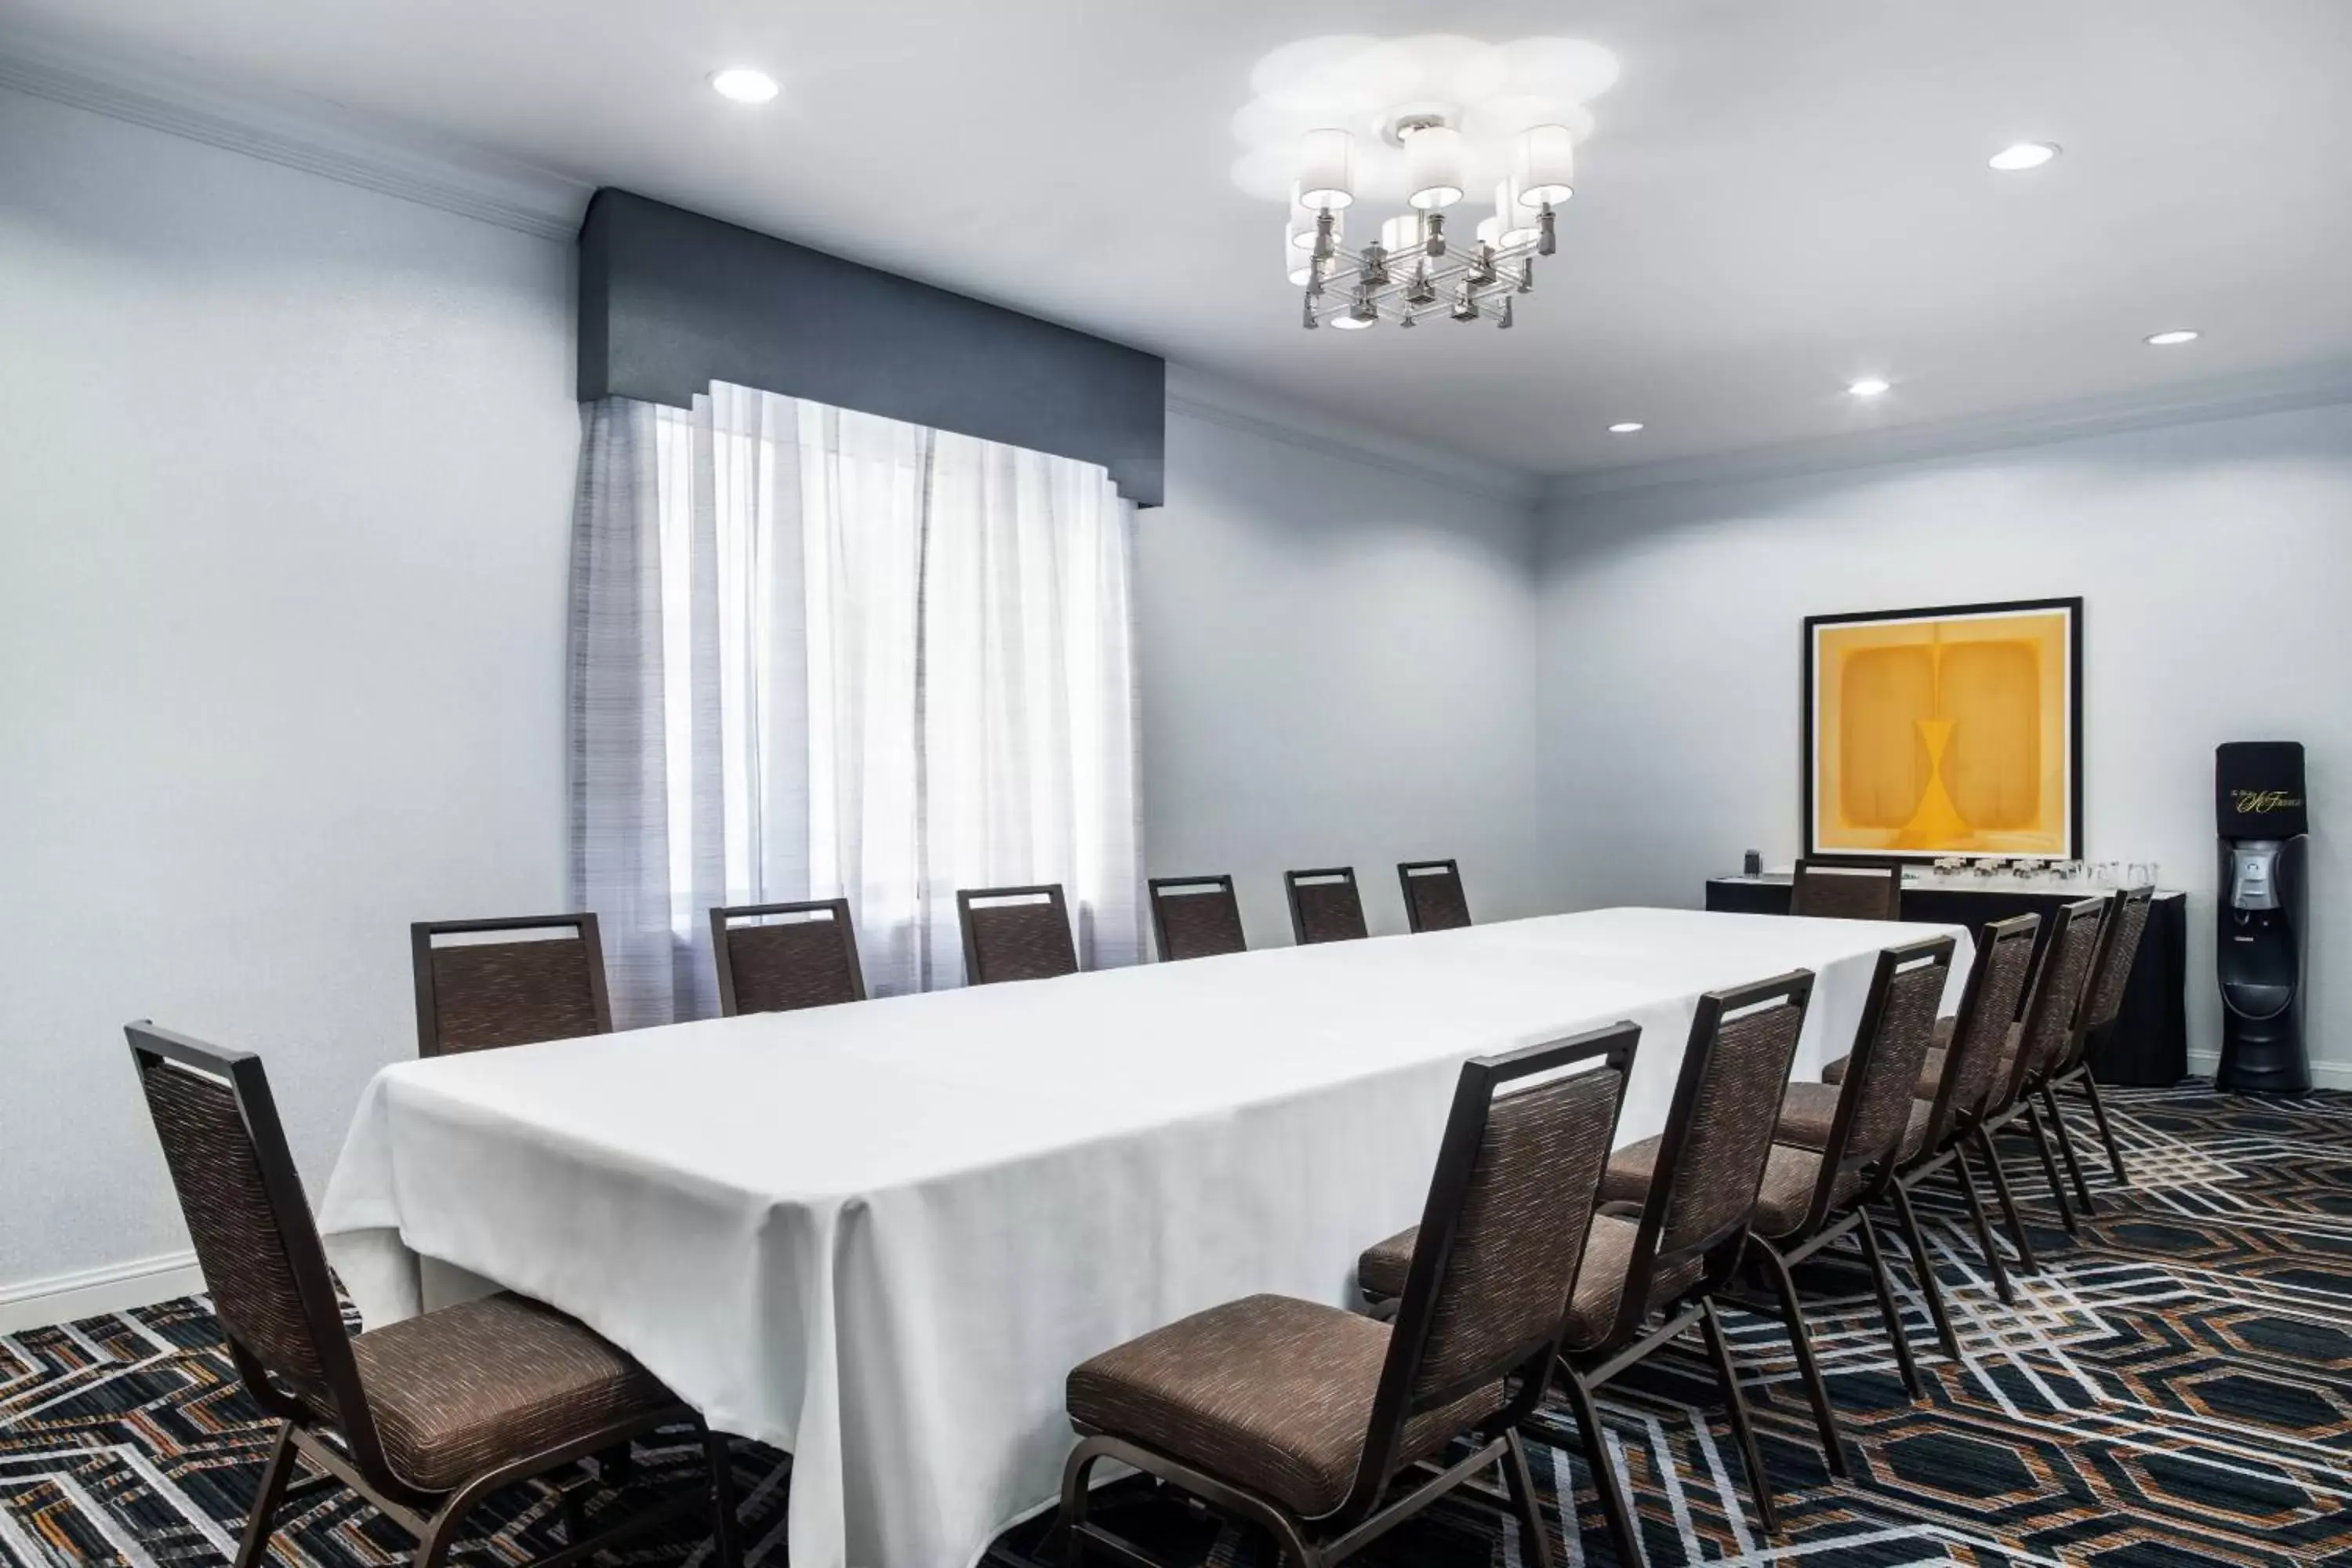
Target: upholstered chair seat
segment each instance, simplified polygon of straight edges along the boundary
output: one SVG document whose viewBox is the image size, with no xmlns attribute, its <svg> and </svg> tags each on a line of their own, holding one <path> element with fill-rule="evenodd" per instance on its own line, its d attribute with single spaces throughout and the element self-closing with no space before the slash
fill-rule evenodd
<svg viewBox="0 0 2352 1568">
<path fill-rule="evenodd" d="M 1822 1169 L 1818 1152 L 1776 1142 L 1770 1150 L 1750 1223 L 1754 1234 L 1773 1240 L 1795 1233 L 1802 1225 Z M 1613 1152 L 1602 1177 L 1602 1202 L 1638 1205 L 1646 1200 L 1662 1140 L 1653 1137 Z M 1841 1179 L 1836 1201 L 1843 1202 L 1861 1189 L 1861 1175 L 1854 1172 Z"/>
<path fill-rule="evenodd" d="M 627 1354 L 572 1319 L 539 1302 L 504 1293 L 423 1314 L 358 1336 L 351 1345 L 387 1461 L 400 1479 L 423 1491 L 451 1491 L 476 1475 L 575 1441 L 636 1415 L 651 1415 L 677 1404 L 676 1396 Z"/>
<path fill-rule="evenodd" d="M 1642 1205 L 1628 1204 L 1597 1189 L 1591 1216 L 1574 1235 L 1581 1245 L 1578 1267 L 1565 1292 L 1557 1359 L 1549 1382 L 1570 1407 L 1621 1563 L 1643 1560 L 1635 1516 L 1614 1471 L 1593 1396 L 1608 1381 L 1696 1328 L 1702 1331 L 1747 1472 L 1756 1516 L 1768 1536 L 1779 1529 L 1770 1488 L 1714 1301 L 1745 1243 L 1770 1147 L 1772 1115 L 1800 1039 L 1813 976 L 1801 971 L 1700 997 L 1682 1055 L 1664 1136 L 1649 1142 L 1654 1178 Z M 1433 1265 L 1422 1253 L 1426 1235 L 1404 1235 L 1377 1245 L 1359 1259 L 1359 1281 L 1378 1311 L 1384 1285 L 1393 1289 L 1400 1258 L 1416 1277 Z"/>
<path fill-rule="evenodd" d="M 1092 1545 L 1129 1564 L 1159 1560 L 1088 1515 L 1090 1474 L 1106 1459 L 1127 1465 L 1265 1532 L 1289 1568 L 1330 1568 L 1446 1493 L 1481 1500 L 1516 1520 L 1528 1568 L 1551 1568 L 1553 1560 L 1518 1428 L 1536 1415 L 1561 1341 L 1562 1310 L 1577 1278 L 1589 1217 L 1639 1036 L 1635 1024 L 1465 1062 L 1417 1235 L 1431 1242 L 1394 1277 L 1402 1294 L 1390 1321 L 1282 1296 L 1259 1294 L 1197 1313 L 1096 1355 L 1068 1374 L 1066 1406 L 1081 1439 L 1065 1464 L 1058 1560 L 1077 1568 Z M 1504 1491 L 1457 1491 L 1487 1469 L 1498 1470 Z M 1444 1454 L 1433 1479 L 1414 1468 Z"/>
<path fill-rule="evenodd" d="M 247 1396 L 279 1424 L 232 1568 L 261 1568 L 289 1490 L 305 1460 L 350 1486 L 383 1521 L 415 1537 L 411 1568 L 447 1568 L 480 1502 L 541 1477 L 560 1491 L 563 1548 L 530 1560 L 558 1564 L 594 1560 L 617 1540 L 708 1502 L 715 1568 L 740 1568 L 728 1442 L 626 1352 L 552 1307 L 506 1293 L 440 1309 L 352 1337 L 260 1060 L 140 1023 L 126 1027 L 131 1051 L 225 1342 Z M 708 1463 L 709 1488 L 686 1489 L 593 1531 L 567 1470 L 593 1454 L 603 1467 L 625 1460 L 631 1443 L 666 1427 L 688 1427 Z M 421 987 L 420 1011 L 429 1048 L 438 1012 Z M 541 947 L 593 948 L 593 937 L 540 941 Z M 488 1048 L 479 1037 L 464 1037 L 439 1048 Z M 315 1521 L 320 1503 L 299 1505 Z"/>
<path fill-rule="evenodd" d="M 1390 1339 L 1390 1325 L 1339 1309 L 1276 1295 L 1258 1295 L 1209 1310 L 1141 1336 L 1079 1365 L 1067 1379 L 1067 1407 L 1074 1421 L 1087 1428 L 1129 1439 L 1273 1496 L 1308 1519 L 1329 1512 L 1342 1503 L 1356 1475 Z M 1412 1463 L 1503 1408 L 1507 1386 L 1500 1381 L 1413 1418 L 1405 1426 L 1402 1463 Z"/>
<path fill-rule="evenodd" d="M 1937 1019 L 1933 1032 L 1933 1044 L 1937 1050 L 1948 1049 L 1956 1031 L 1958 1019 L 1955 1016 L 1947 1016 Z M 2008 1037 L 2011 1050 L 2022 1039 L 2023 1023 L 2018 1022 L 2009 1025 Z"/>
<path fill-rule="evenodd" d="M 1937 1045 L 1927 1052 L 1915 1084 L 1915 1098 L 1924 1101 L 1934 1100 L 1946 1069 L 1949 1020 L 1938 1020 Z M 2022 1025 L 2011 1025 L 2008 1040 L 1997 1056 L 1996 1081 L 2005 1079 L 2013 1068 L 2015 1055 L 2022 1038 Z M 1823 1074 L 1826 1086 L 1843 1085 L 1851 1058 L 1842 1058 L 1828 1064 Z"/>
<path fill-rule="evenodd" d="M 1596 1342 L 1613 1322 L 1622 1298 L 1638 1227 L 1631 1218 L 1596 1212 L 1591 1223 L 1582 1260 L 1569 1310 L 1565 1343 L 1575 1347 Z M 1358 1286 L 1369 1298 L 1392 1298 L 1402 1293 L 1410 1268 L 1418 1230 L 1407 1229 L 1365 1250 L 1358 1260 Z M 1686 1260 L 1664 1272 L 1653 1290 L 1654 1301 L 1670 1300 L 1697 1279 L 1704 1265 L 1698 1260 Z"/>
<path fill-rule="evenodd" d="M 1775 1136 L 1777 1142 L 1816 1151 L 1827 1148 L 1841 1094 L 1839 1086 L 1833 1084 L 1792 1083 L 1785 1092 Z M 1906 1128 L 1898 1150 L 1898 1161 L 1908 1161 L 1921 1150 L 1933 1119 L 1930 1100 L 1916 1099 L 1907 1114 Z"/>
<path fill-rule="evenodd" d="M 1919 1392 L 1879 1251 L 1861 1205 L 1906 1143 L 1924 1142 L 1929 1118 L 1909 1094 L 1956 944 L 1944 936 L 1881 952 L 1857 1037 L 1854 1072 L 1844 1086 L 1792 1085 L 1759 1076 L 1747 1086 L 1744 1106 L 1718 1106 L 1707 1130 L 1722 1135 L 1725 1116 L 1764 1122 L 1760 1175 L 1746 1153 L 1736 1167 L 1726 1154 L 1677 1165 L 1676 1130 L 1616 1149 L 1603 1171 L 1600 1194 L 1604 1209 L 1648 1215 L 1738 1180 L 1736 1190 L 1752 1192 L 1743 1235 L 1732 1239 L 1734 1265 L 1769 1285 L 1777 1295 L 1802 1386 L 1814 1411 L 1825 1461 L 1833 1478 L 1849 1476 L 1841 1435 L 1797 1294 L 1792 1267 L 1845 1236 L 1857 1235 L 1906 1386 Z M 1784 1128 L 1811 1133 L 1806 1142 L 1784 1142 Z"/>
</svg>

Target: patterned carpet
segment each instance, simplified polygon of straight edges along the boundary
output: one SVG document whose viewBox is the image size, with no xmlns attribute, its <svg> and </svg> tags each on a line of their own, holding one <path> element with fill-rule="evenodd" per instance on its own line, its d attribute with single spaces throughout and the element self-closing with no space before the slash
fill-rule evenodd
<svg viewBox="0 0 2352 1568">
<path fill-rule="evenodd" d="M 1738 1489 L 1738 1461 L 1701 1363 L 1664 1361 L 1613 1387 L 1604 1415 L 1641 1508 L 1652 1564 L 1801 1563 L 1808 1568 L 1883 1568 L 1922 1563 L 2183 1568 L 2194 1563 L 2352 1565 L 2352 1094 L 2254 1102 L 2193 1089 L 2116 1092 L 2111 1100 L 2138 1185 L 2098 1184 L 2102 1211 L 2072 1246 L 2046 1206 L 2031 1211 L 2049 1267 L 2002 1309 L 1940 1204 L 1928 1217 L 1967 1355 L 1961 1366 L 1927 1354 L 1928 1402 L 1906 1401 L 1858 1274 L 1828 1264 L 1806 1286 L 1856 1468 L 1852 1484 L 1829 1483 L 1776 1325 L 1735 1314 L 1734 1329 L 1784 1513 L 1780 1536 L 1765 1539 Z M 269 1435 L 236 1386 L 203 1302 L 191 1300 L 0 1339 L 0 1562 L 203 1568 L 232 1553 Z M 293 1494 L 277 1560 L 329 1568 L 403 1562 L 406 1540 L 334 1485 L 315 1481 Z M 1130 1482 L 1105 1495 L 1104 1519 L 1185 1564 L 1272 1568 L 1269 1548 Z M 1515 1528 L 1471 1508 L 1443 1505 L 1357 1560 L 1380 1568 L 1486 1568 L 1522 1561 Z M 1615 1563 L 1564 1412 L 1549 1411 L 1549 1442 L 1530 1450 L 1546 1502 L 1571 1499 L 1578 1525 L 1565 1563 Z M 517 1563 L 558 1542 L 551 1498 L 521 1489 L 485 1510 L 471 1561 Z M 781 1565 L 789 1461 L 739 1445 L 751 1561 Z M 698 1462 L 686 1447 L 641 1446 L 633 1492 L 694 1483 Z M 695 1565 L 706 1556 L 699 1526 L 615 1553 L 617 1562 Z M 984 1568 L 1037 1568 L 1041 1519 L 999 1540 Z M 2009 1161 L 2021 1196 L 2044 1190 L 2028 1150 Z M 1924 1352 L 1933 1338 L 1913 1298 L 1912 1342 Z M 602 1497 L 597 1512 L 632 1506 L 628 1492 Z"/>
</svg>

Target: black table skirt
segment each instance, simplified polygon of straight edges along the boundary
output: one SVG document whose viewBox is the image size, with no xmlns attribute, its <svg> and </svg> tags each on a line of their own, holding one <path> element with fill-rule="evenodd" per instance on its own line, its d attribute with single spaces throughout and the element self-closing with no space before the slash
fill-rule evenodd
<svg viewBox="0 0 2352 1568">
<path fill-rule="evenodd" d="M 2153 904 L 2116 1026 L 2094 1060 L 2095 1076 L 2100 1083 L 2130 1086 L 2170 1086 L 2187 1076 L 2186 976 L 2186 896 L 2177 891 L 2158 894 Z M 1906 921 L 1963 926 L 1974 931 L 1990 922 L 2029 912 L 2042 915 L 2045 932 L 2059 906 L 2091 894 L 2083 891 L 2039 893 L 2007 888 L 1969 890 L 1906 888 L 1902 900 Z M 1787 914 L 1792 889 L 1788 881 L 1725 877 L 1706 882 L 1706 908 L 1717 912 Z"/>
</svg>

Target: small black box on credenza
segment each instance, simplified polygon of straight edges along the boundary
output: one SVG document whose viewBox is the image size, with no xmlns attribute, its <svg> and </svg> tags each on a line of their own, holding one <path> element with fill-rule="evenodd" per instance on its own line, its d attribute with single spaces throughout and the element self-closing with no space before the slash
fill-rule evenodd
<svg viewBox="0 0 2352 1568">
<path fill-rule="evenodd" d="M 2216 752 L 2216 796 L 2217 835 L 2226 839 L 2285 839 L 2307 833 L 2304 746 L 2292 741 L 2221 743 Z"/>
</svg>

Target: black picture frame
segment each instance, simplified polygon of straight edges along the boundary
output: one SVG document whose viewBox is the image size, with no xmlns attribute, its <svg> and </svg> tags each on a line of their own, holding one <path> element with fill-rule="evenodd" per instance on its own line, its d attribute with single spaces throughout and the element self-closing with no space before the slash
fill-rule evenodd
<svg viewBox="0 0 2352 1568">
<path fill-rule="evenodd" d="M 2005 854 L 2002 858 L 2080 860 L 2084 858 L 2084 739 L 2086 721 L 2084 689 L 2084 599 L 2074 596 L 1815 615 L 1804 617 L 1801 634 L 1800 854 L 1806 858 L 1823 861 L 1895 858 L 1927 861 L 1953 852 L 1948 849 L 1824 849 L 1815 842 L 1818 739 L 1816 733 L 1816 645 L 1819 627 L 1875 621 L 1937 620 L 2063 610 L 2066 615 L 2068 791 L 2066 850 L 2062 854 L 2030 856 Z"/>
</svg>

